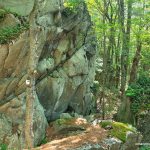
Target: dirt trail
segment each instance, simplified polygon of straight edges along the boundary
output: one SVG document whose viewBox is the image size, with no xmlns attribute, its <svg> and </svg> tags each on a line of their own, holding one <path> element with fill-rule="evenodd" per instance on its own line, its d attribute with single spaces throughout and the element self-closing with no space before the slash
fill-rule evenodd
<svg viewBox="0 0 150 150">
<path fill-rule="evenodd" d="M 106 139 L 107 134 L 106 130 L 105 130 L 98 125 L 95 126 L 88 123 L 84 122 L 84 120 L 78 118 L 78 119 L 75 120 L 71 122 L 69 122 L 69 125 L 82 125 L 85 129 L 85 130 L 79 133 L 75 132 L 76 133 L 71 133 L 72 135 L 67 135 L 66 135 L 64 131 L 64 134 L 57 133 L 54 128 L 55 127 L 50 126 L 47 130 L 47 138 L 49 142 L 46 144 L 39 146 L 41 147 L 35 148 L 33 149 L 36 150 L 71 150 L 71 149 L 80 147 L 86 144 L 97 144 L 101 142 L 105 137 Z M 76 134 L 77 135 L 74 135 L 72 134 Z"/>
</svg>

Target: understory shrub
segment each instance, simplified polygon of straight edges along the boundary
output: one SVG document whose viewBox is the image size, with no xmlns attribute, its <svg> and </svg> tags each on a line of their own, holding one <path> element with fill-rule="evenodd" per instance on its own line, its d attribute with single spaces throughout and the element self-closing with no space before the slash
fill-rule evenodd
<svg viewBox="0 0 150 150">
<path fill-rule="evenodd" d="M 136 82 L 131 84 L 128 88 L 126 92 L 126 96 L 130 97 L 131 103 L 131 109 L 134 114 L 134 115 L 138 116 L 137 115 L 144 111 L 150 110 L 150 77 L 147 75 L 141 75 L 137 80 Z"/>
</svg>

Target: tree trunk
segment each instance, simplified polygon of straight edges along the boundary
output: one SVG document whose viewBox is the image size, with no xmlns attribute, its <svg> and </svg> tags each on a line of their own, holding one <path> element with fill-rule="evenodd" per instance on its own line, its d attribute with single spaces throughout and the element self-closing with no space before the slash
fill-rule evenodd
<svg viewBox="0 0 150 150">
<path fill-rule="evenodd" d="M 128 66 L 129 52 L 130 38 L 131 22 L 132 3 L 132 0 L 128 0 L 128 11 L 127 22 L 126 29 L 125 31 L 124 18 L 124 0 L 120 0 L 120 11 L 121 19 L 120 17 L 122 28 L 122 34 L 123 38 L 122 45 L 121 64 L 121 105 L 118 114 L 118 120 L 121 121 L 125 122 L 129 122 L 130 111 L 130 101 L 127 100 L 125 93 L 127 81 Z"/>
<path fill-rule="evenodd" d="M 129 84 L 133 83 L 133 81 L 134 83 L 137 77 L 137 73 L 138 67 L 140 60 L 141 56 L 142 44 L 138 39 L 137 41 L 137 49 L 134 57 L 133 60 L 131 69 L 130 76 Z"/>
<path fill-rule="evenodd" d="M 25 147 L 28 148 L 32 148 L 34 147 L 34 143 L 33 126 L 33 119 L 34 103 L 36 94 L 35 87 L 35 77 L 37 64 L 36 60 L 36 56 L 37 44 L 35 38 L 36 30 L 35 21 L 37 13 L 37 10 L 38 0 L 35 0 L 33 9 L 30 14 L 29 19 L 29 26 L 30 24 L 29 33 L 30 46 L 29 53 L 29 59 L 27 75 L 28 75 L 26 82 L 27 87 L 26 94 L 26 106 L 25 123 Z"/>
<path fill-rule="evenodd" d="M 107 55 L 106 42 L 106 30 L 104 27 L 103 32 L 103 47 L 104 51 L 103 56 L 103 74 L 102 78 L 103 76 L 102 87 L 102 118 L 105 119 L 105 93 L 104 95 L 105 92 L 107 75 L 107 57 L 108 59 Z M 105 25 L 106 21 L 106 17 L 104 13 L 103 18 L 103 25 Z M 104 0 L 104 7 L 106 10 L 106 0 Z"/>
<path fill-rule="evenodd" d="M 115 67 L 116 65 L 115 70 L 115 86 L 118 90 L 119 89 L 120 77 L 120 48 L 121 50 L 120 43 L 121 45 L 120 40 L 120 33 L 119 33 L 117 41 L 117 46 L 115 47 L 116 51 L 115 52 Z"/>
</svg>

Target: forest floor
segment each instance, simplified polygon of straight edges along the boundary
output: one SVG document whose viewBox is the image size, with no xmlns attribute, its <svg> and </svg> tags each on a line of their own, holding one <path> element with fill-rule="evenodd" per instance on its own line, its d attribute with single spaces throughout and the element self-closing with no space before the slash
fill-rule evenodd
<svg viewBox="0 0 150 150">
<path fill-rule="evenodd" d="M 38 147 L 33 149 L 34 150 L 71 150 L 82 147 L 83 146 L 87 144 L 89 145 L 98 144 L 102 142 L 108 135 L 108 133 L 106 129 L 100 127 L 99 124 L 97 124 L 93 125 L 93 124 L 86 121 L 86 119 L 80 118 L 73 118 L 75 119 L 71 119 L 71 121 L 67 122 L 67 125 L 66 125 L 61 128 L 62 127 L 57 127 L 52 123 L 50 123 L 48 128 L 47 129 L 46 140 L 46 144 L 42 144 L 42 145 Z M 115 114 L 117 110 L 116 103 L 118 104 L 118 97 L 112 93 L 108 92 L 107 93 L 105 96 L 106 97 L 105 101 L 105 104 L 107 104 L 105 109 L 107 110 L 105 116 L 105 120 L 112 120 L 114 112 Z M 102 115 L 96 115 L 96 118 L 94 119 L 103 120 Z M 102 107 L 100 103 L 98 103 L 97 106 L 102 109 L 101 107 Z M 80 126 L 84 128 L 84 130 L 80 130 Z M 104 145 L 103 145 L 104 147 L 106 146 Z"/>
<path fill-rule="evenodd" d="M 69 123 L 69 127 L 71 124 L 75 129 L 75 125 L 77 126 L 81 126 L 85 129 L 83 131 L 79 131 L 79 132 L 76 131 L 72 132 L 68 132 L 67 127 L 63 129 L 63 133 L 62 130 L 60 132 L 56 131 L 53 126 L 49 126 L 49 127 L 47 130 L 47 139 L 48 143 L 45 144 L 40 146 L 40 147 L 33 149 L 36 150 L 69 150 L 73 149 L 78 148 L 86 144 L 90 145 L 91 144 L 97 144 L 101 142 L 101 141 L 107 137 L 107 131 L 102 128 L 98 125 L 93 125 L 89 123 L 85 122 L 85 119 L 79 118 L 76 119 Z M 68 134 L 69 133 L 71 134 Z"/>
</svg>

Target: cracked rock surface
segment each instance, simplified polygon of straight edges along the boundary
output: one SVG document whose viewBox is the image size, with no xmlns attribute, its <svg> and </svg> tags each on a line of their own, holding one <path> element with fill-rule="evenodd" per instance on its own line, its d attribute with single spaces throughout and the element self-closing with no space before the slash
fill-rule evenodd
<svg viewBox="0 0 150 150">
<path fill-rule="evenodd" d="M 37 48 L 41 51 L 37 54 L 39 58 L 37 67 L 38 73 L 36 80 L 36 92 L 37 94 L 34 109 L 34 125 L 35 145 L 39 144 L 44 137 L 47 121 L 55 120 L 63 113 L 69 111 L 84 115 L 89 114 L 93 109 L 95 103 L 92 99 L 90 88 L 93 82 L 95 74 L 95 61 L 96 49 L 94 44 L 95 38 L 92 34 L 91 21 L 85 5 L 80 5 L 77 12 L 70 12 L 66 9 L 62 10 L 62 24 L 60 25 L 55 22 L 55 18 L 58 11 L 58 7 L 55 0 L 51 0 L 41 11 L 37 19 L 38 26 L 42 28 L 37 34 L 39 44 Z M 9 144 L 9 147 L 16 147 L 20 148 L 21 144 L 24 140 L 24 135 L 23 130 L 24 126 L 25 104 L 26 96 L 25 92 L 26 88 L 25 82 L 27 78 L 27 73 L 29 54 L 29 31 L 24 31 L 15 39 L 7 44 L 0 45 L 0 143 L 4 143 Z M 0 5 L 12 11 L 18 11 L 23 16 L 28 16 L 32 9 L 33 5 L 33 1 L 24 0 L 22 1 L 10 0 L 0 1 Z M 10 18 L 14 18 L 14 22 L 18 22 L 15 17 Z M 28 5 L 24 5 L 28 2 Z M 51 5 L 51 7 L 47 6 Z"/>
</svg>

